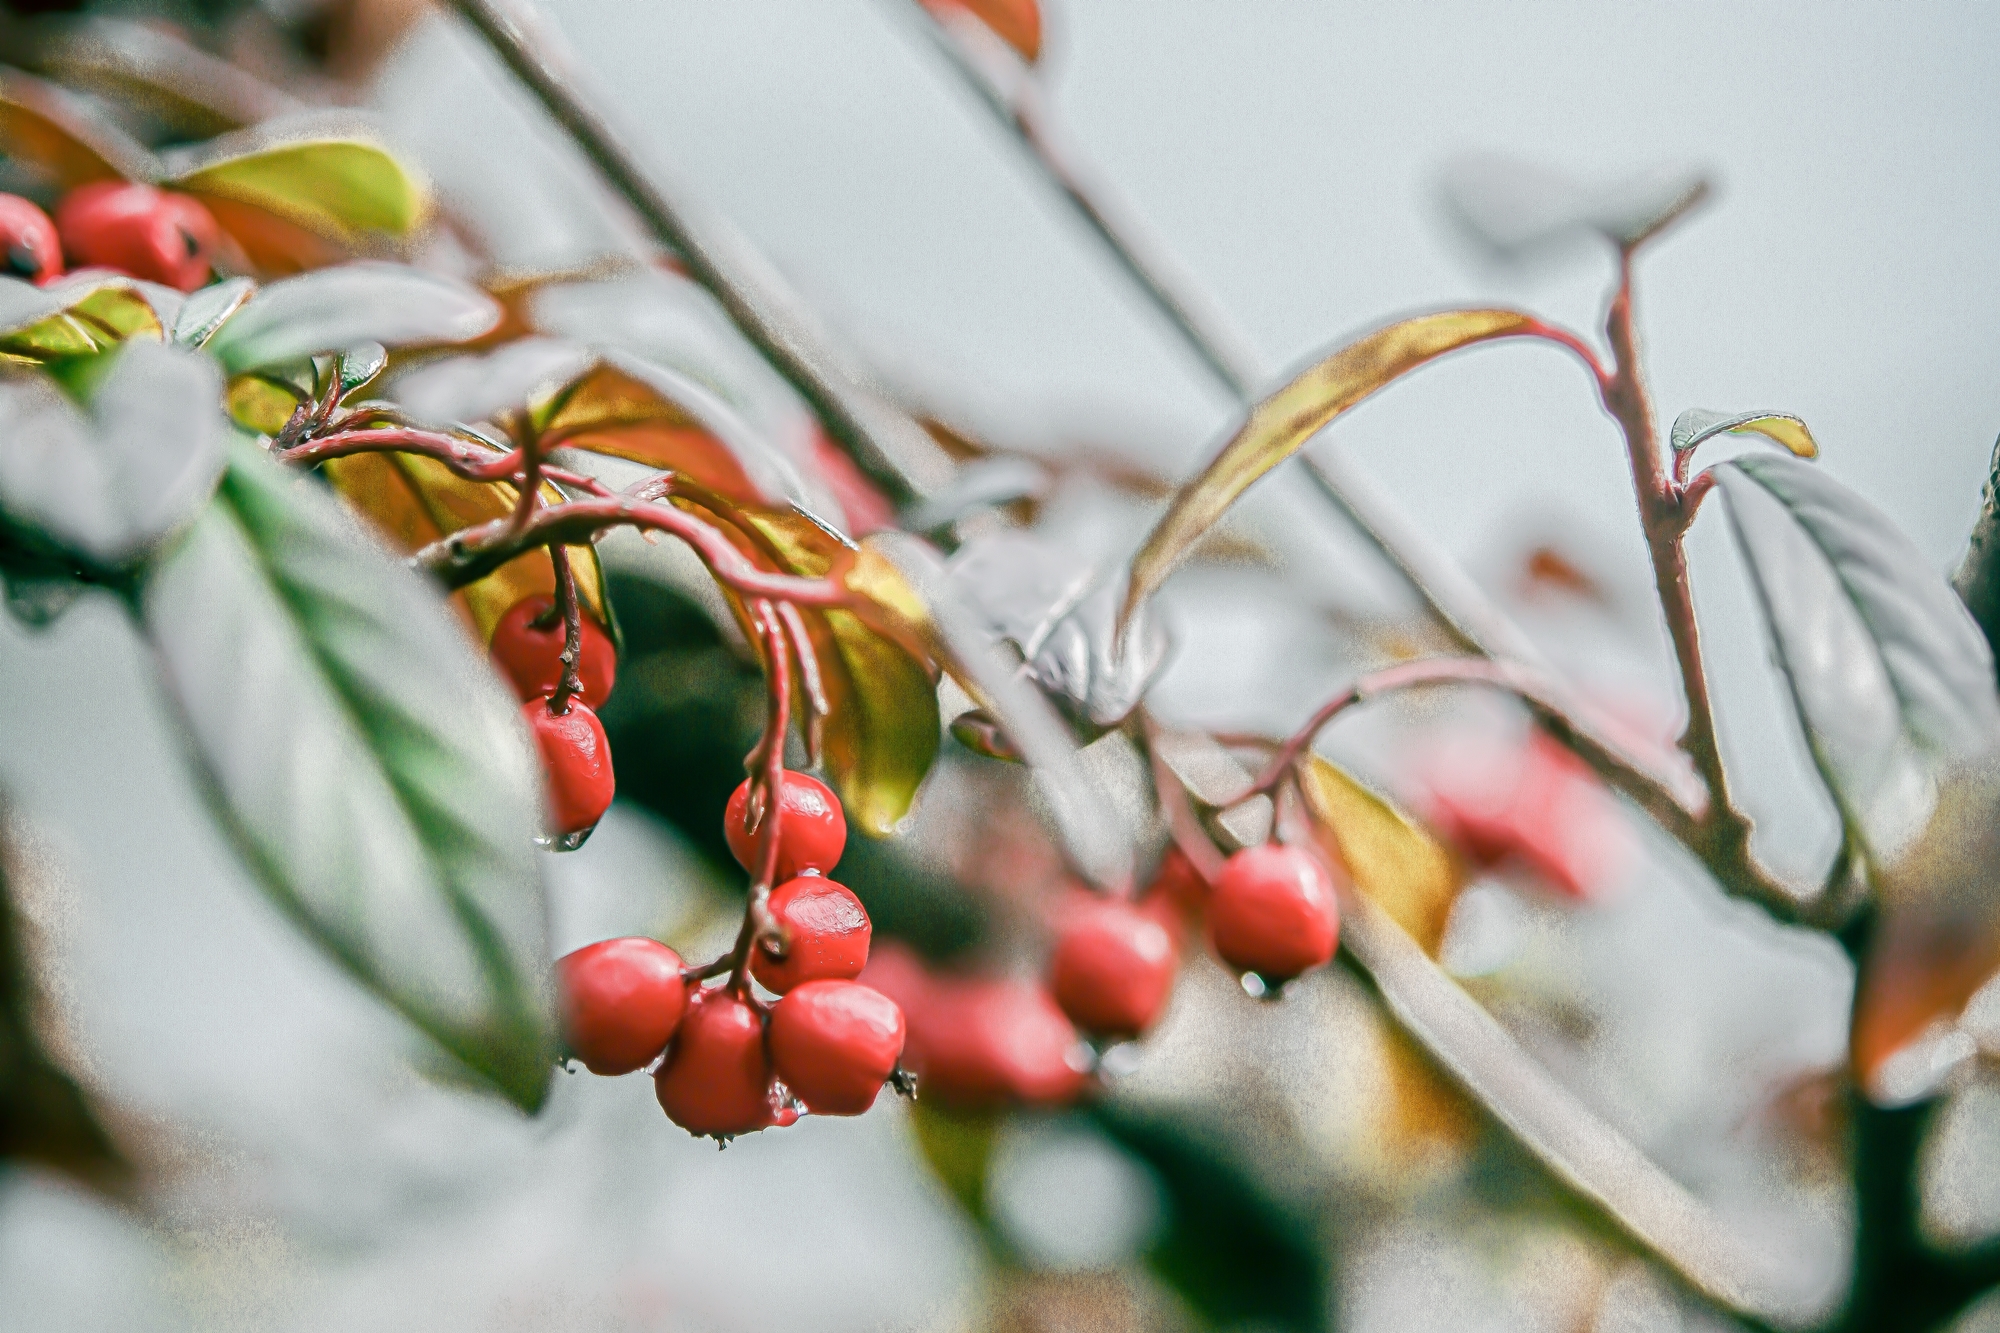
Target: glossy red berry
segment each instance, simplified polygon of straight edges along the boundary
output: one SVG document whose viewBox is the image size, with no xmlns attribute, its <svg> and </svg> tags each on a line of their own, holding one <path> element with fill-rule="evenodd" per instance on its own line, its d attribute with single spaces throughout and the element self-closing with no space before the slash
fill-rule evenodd
<svg viewBox="0 0 2000 1333">
<path fill-rule="evenodd" d="M 48 281 L 63 272 L 62 249 L 55 224 L 42 209 L 31 201 L 16 195 L 0 194 L 0 261 L 4 261 L 4 272 L 11 276 L 39 283 Z"/>
<path fill-rule="evenodd" d="M 562 713 L 552 711 L 547 701 L 538 699 L 523 705 L 522 714 L 534 736 L 545 769 L 547 797 L 553 832 L 560 835 L 582 833 L 594 827 L 609 807 L 616 789 L 609 746 L 602 724 L 592 709 L 576 699 L 570 700 Z"/>
<path fill-rule="evenodd" d="M 1302 848 L 1268 844 L 1244 848 L 1228 858 L 1215 883 L 1207 911 L 1215 951 L 1232 967 L 1257 973 L 1268 982 L 1281 982 L 1331 960 L 1337 940 L 1338 912 L 1329 875 L 1320 861 Z"/>
<path fill-rule="evenodd" d="M 764 987 L 781 994 L 809 981 L 855 978 L 867 964 L 872 924 L 859 900 L 848 888 L 818 875 L 807 875 L 787 881 L 772 892 L 768 906 L 785 937 L 782 957 L 761 944 L 752 959 L 752 974 Z"/>
<path fill-rule="evenodd" d="M 952 1106 L 976 1107 L 1009 1104 L 1058 1105 L 1080 1096 L 1088 1081 L 1089 1056 L 1075 1029 L 1045 990 L 1023 981 L 981 980 L 934 981 L 925 1007 L 907 1011 L 909 1031 L 905 1063 L 919 1073 L 919 1094 Z"/>
<path fill-rule="evenodd" d="M 1091 899 L 1073 906 L 1058 935 L 1049 968 L 1049 989 L 1062 1010 L 1079 1028 L 1108 1037 L 1133 1037 L 1152 1025 L 1163 1009 L 1173 986 L 1177 961 L 1176 940 L 1164 923 L 1142 908 L 1119 900 Z"/>
<path fill-rule="evenodd" d="M 781 785 L 783 813 L 775 879 L 780 882 L 811 872 L 832 873 L 844 850 L 847 832 L 843 809 L 831 790 L 810 775 L 786 771 Z M 748 826 L 750 785 L 747 779 L 732 795 L 725 810 L 725 836 L 732 853 L 745 868 L 755 872 L 756 833 Z"/>
<path fill-rule="evenodd" d="M 671 948 L 649 938 L 630 937 L 601 941 L 563 956 L 556 965 L 565 1046 L 594 1073 L 619 1076 L 642 1068 L 665 1050 L 687 1008 L 687 986 L 682 975 L 682 960 Z"/>
<path fill-rule="evenodd" d="M 655 1076 L 657 1100 L 670 1119 L 693 1134 L 724 1136 L 753 1132 L 777 1123 L 781 1109 L 765 1047 L 763 1018 L 757 1009 L 724 987 L 694 993 L 663 1065 Z"/>
<path fill-rule="evenodd" d="M 549 696 L 556 692 L 562 676 L 561 654 L 565 643 L 565 627 L 560 616 L 554 614 L 555 599 L 547 594 L 532 594 L 513 605 L 494 626 L 489 648 L 496 665 L 510 679 L 523 702 Z M 593 709 L 601 707 L 611 691 L 616 671 L 616 653 L 608 634 L 587 613 L 581 620 L 579 675 L 582 687 L 580 698 Z"/>
<path fill-rule="evenodd" d="M 211 258 L 220 240 L 219 228 L 206 208 L 193 198 L 135 182 L 98 181 L 75 188 L 58 203 L 54 220 L 64 249 L 74 267 L 102 266 L 189 292 L 202 285 L 211 277 Z"/>
<path fill-rule="evenodd" d="M 777 1003 L 770 1017 L 769 1046 L 775 1068 L 787 1087 L 812 1113 L 826 1115 L 858 1115 L 868 1110 L 882 1086 L 895 1069 L 905 1043 L 905 1018 L 895 1001 L 868 986 L 845 980 L 814 980 L 798 986 Z"/>
</svg>

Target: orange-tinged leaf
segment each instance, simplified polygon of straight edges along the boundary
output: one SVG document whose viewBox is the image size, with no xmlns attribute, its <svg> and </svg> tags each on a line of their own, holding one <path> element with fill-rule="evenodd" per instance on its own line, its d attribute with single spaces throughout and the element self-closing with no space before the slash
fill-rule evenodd
<svg viewBox="0 0 2000 1333">
<path fill-rule="evenodd" d="M 309 133 L 296 136 L 259 128 L 212 142 L 188 156 L 175 159 L 166 185 L 207 200 L 228 200 L 260 209 L 343 245 L 356 248 L 370 235 L 406 239 L 423 224 L 430 207 L 426 190 L 415 174 L 380 145 L 349 135 Z"/>
<path fill-rule="evenodd" d="M 210 194 L 202 199 L 235 252 L 225 258 L 265 278 L 277 278 L 328 266 L 350 258 L 349 250 L 307 228 L 253 204 Z"/>
<path fill-rule="evenodd" d="M 152 180 L 158 172 L 157 162 L 147 150 L 118 127 L 91 112 L 85 105 L 62 88 L 10 70 L 0 82 L 0 154 L 33 164 L 61 191 L 96 180 L 121 179 Z"/>
<path fill-rule="evenodd" d="M 1039 58 L 1042 40 L 1042 20 L 1038 0 L 920 0 L 928 9 L 941 16 L 956 12 L 969 14 L 980 21 L 1031 64 Z"/>
<path fill-rule="evenodd" d="M 1759 434 L 1775 442 L 1799 458 L 1812 459 L 1818 456 L 1818 447 L 1803 419 L 1791 413 L 1750 412 L 1731 415 L 1700 409 L 1687 409 L 1676 419 L 1670 433 L 1671 446 L 1676 453 L 1686 453 L 1706 440 L 1720 434 Z"/>
<path fill-rule="evenodd" d="M 1427 832 L 1331 762 L 1315 755 L 1300 769 L 1300 788 L 1325 849 L 1344 866 L 1357 889 L 1381 907 L 1434 958 L 1442 941 L 1447 919 L 1461 883 L 1450 856 Z"/>
<path fill-rule="evenodd" d="M 397 549 L 410 553 L 454 531 L 505 516 L 514 507 L 515 489 L 503 483 L 478 483 L 460 479 L 435 460 L 413 455 L 361 454 L 328 461 L 322 466 L 332 485 L 357 509 L 367 516 Z M 481 643 L 487 642 L 498 620 L 523 597 L 555 592 L 554 567 L 546 550 L 538 549 L 521 555 L 453 596 Z M 568 547 L 581 604 L 599 623 L 608 623 L 602 591 L 602 577 L 593 546 Z M 544 498 L 557 503 L 561 494 L 548 487 Z"/>
<path fill-rule="evenodd" d="M 734 449 L 717 437 L 690 411 L 626 368 L 602 361 L 529 408 L 544 448 L 568 447 L 620 458 L 680 475 L 739 506 L 765 506 L 773 499 L 751 477 Z"/>
<path fill-rule="evenodd" d="M 1539 327 L 1530 316 L 1508 310 L 1466 310 L 1419 316 L 1376 331 L 1320 361 L 1252 409 L 1247 420 L 1200 475 L 1180 489 L 1134 559 L 1119 625 L 1127 624 L 1135 607 L 1159 587 L 1176 565 L 1246 489 L 1295 452 L 1331 420 L 1397 378 L 1450 351 L 1484 341 L 1523 334 Z"/>
</svg>

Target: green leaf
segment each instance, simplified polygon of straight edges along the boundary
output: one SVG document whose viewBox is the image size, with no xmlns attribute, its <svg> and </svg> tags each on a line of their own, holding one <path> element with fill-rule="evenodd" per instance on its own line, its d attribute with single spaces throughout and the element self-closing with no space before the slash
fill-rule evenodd
<svg viewBox="0 0 2000 1333">
<path fill-rule="evenodd" d="M 1818 447 L 1804 421 L 1796 415 L 1786 413 L 1752 412 L 1731 415 L 1700 409 L 1687 409 L 1676 419 L 1670 433 L 1671 446 L 1677 454 L 1687 453 L 1714 436 L 1725 433 L 1758 434 L 1778 444 L 1797 457 L 1809 459 L 1817 457 Z"/>
<path fill-rule="evenodd" d="M 353 975 L 485 1081 L 524 1109 L 536 1110 L 545 1098 L 556 1043 L 542 985 L 549 961 L 542 882 L 531 840 L 538 826 L 538 777 L 512 702 L 430 586 L 370 542 L 323 488 L 289 475 L 239 439 L 216 501 L 150 577 L 139 610 L 219 816 L 282 909 Z"/>
<path fill-rule="evenodd" d="M 133 337 L 162 337 L 162 325 L 153 304 L 134 280 L 118 275 L 92 273 L 63 278 L 41 288 L 14 278 L 0 278 L 0 358 L 43 363 L 65 358 L 94 355 Z"/>
<path fill-rule="evenodd" d="M 260 208 L 323 236 L 354 245 L 370 232 L 398 238 L 408 236 L 423 222 L 428 210 L 427 194 L 417 177 L 381 145 L 349 134 L 328 135 L 264 126 L 211 142 L 192 155 L 169 160 L 165 184 L 199 197 L 219 198 Z"/>
<path fill-rule="evenodd" d="M 238 277 L 215 283 L 189 294 L 174 319 L 170 337 L 175 344 L 195 348 L 204 347 L 214 335 L 256 292 L 256 283 L 248 278 Z"/>
<path fill-rule="evenodd" d="M 1380 329 L 1315 364 L 1252 409 L 1247 420 L 1203 472 L 1178 492 L 1133 559 L 1126 595 L 1116 622 L 1121 632 L 1130 623 L 1135 609 L 1153 593 L 1194 545 L 1248 487 L 1294 453 L 1330 421 L 1390 382 L 1447 352 L 1484 341 L 1529 333 L 1540 327 L 1530 316 L 1508 310 L 1467 310 L 1419 316 Z"/>
<path fill-rule="evenodd" d="M 232 374 L 369 342 L 393 346 L 454 343 L 474 338 L 492 328 L 501 316 L 500 307 L 480 290 L 458 280 L 402 265 L 367 261 L 320 270 L 266 285 L 228 317 L 207 341 L 207 347 Z"/>
<path fill-rule="evenodd" d="M 88 412 L 81 411 L 45 377 L 22 378 L 0 387 L 0 434 L 8 443 L 0 452 L 0 510 L 9 522 L 47 537 L 85 562 L 104 568 L 125 565 L 187 519 L 206 501 L 222 468 L 228 431 L 215 403 L 221 384 L 213 363 L 198 355 L 150 343 L 134 343 L 100 359 Z"/>
</svg>

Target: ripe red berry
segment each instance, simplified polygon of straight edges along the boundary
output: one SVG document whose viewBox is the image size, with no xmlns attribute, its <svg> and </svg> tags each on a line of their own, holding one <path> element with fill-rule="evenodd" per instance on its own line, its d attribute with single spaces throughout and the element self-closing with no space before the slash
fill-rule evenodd
<svg viewBox="0 0 2000 1333">
<path fill-rule="evenodd" d="M 1195 916 L 1204 910 L 1212 888 L 1178 845 L 1170 844 L 1163 856 L 1152 880 L 1143 891 L 1142 899 L 1149 902 L 1157 900 L 1171 905 L 1184 915 Z"/>
<path fill-rule="evenodd" d="M 64 197 L 56 208 L 55 225 L 73 266 L 104 266 L 188 292 L 206 283 L 211 275 L 211 257 L 220 240 L 219 228 L 206 208 L 193 198 L 135 182 L 100 181 L 77 187 Z"/>
<path fill-rule="evenodd" d="M 755 1008 L 725 987 L 695 992 L 655 1082 L 657 1099 L 669 1118 L 692 1134 L 724 1136 L 753 1132 L 779 1122 L 781 1108 L 765 1048 L 763 1018 Z"/>
<path fill-rule="evenodd" d="M 62 273 L 62 249 L 55 225 L 44 211 L 31 201 L 16 195 L 0 194 L 0 260 L 4 260 L 4 272 L 15 277 L 39 283 L 48 281 Z"/>
<path fill-rule="evenodd" d="M 1134 1037 L 1157 1020 L 1172 989 L 1178 957 L 1174 936 L 1160 920 L 1130 902 L 1091 898 L 1073 907 L 1057 938 L 1049 969 L 1050 991 L 1066 1015 L 1082 1029 L 1109 1037 Z"/>
<path fill-rule="evenodd" d="M 769 899 L 770 912 L 785 934 L 785 945 L 782 959 L 761 944 L 752 958 L 751 973 L 764 987 L 782 994 L 806 982 L 828 979 L 852 979 L 866 966 L 871 935 L 871 923 L 859 899 L 848 888 L 818 875 L 807 875 L 787 881 L 774 890 Z"/>
<path fill-rule="evenodd" d="M 616 787 L 605 729 L 592 709 L 572 698 L 560 714 L 552 711 L 547 701 L 538 699 L 523 705 L 522 714 L 533 734 L 546 772 L 548 805 L 554 832 L 563 835 L 581 833 L 593 828 L 611 804 Z"/>
<path fill-rule="evenodd" d="M 775 878 L 781 882 L 812 872 L 830 873 L 838 863 L 846 842 L 846 820 L 840 803 L 830 789 L 808 774 L 787 771 L 780 786 L 783 813 Z M 725 835 L 732 853 L 745 868 L 755 872 L 756 833 L 748 824 L 750 783 L 747 779 L 732 795 L 725 810 Z"/>
<path fill-rule="evenodd" d="M 1622 878 L 1637 852 L 1633 836 L 1610 794 L 1589 767 L 1553 740 L 1537 732 L 1524 746 L 1504 748 L 1490 744 L 1459 744 L 1440 754 L 1425 777 L 1430 790 L 1430 820 L 1482 870 L 1514 864 L 1563 895 L 1580 901 L 1599 898 Z"/>
<path fill-rule="evenodd" d="M 1244 848 L 1229 857 L 1215 883 L 1207 912 L 1215 951 L 1232 967 L 1257 973 L 1269 982 L 1281 982 L 1332 959 L 1338 932 L 1338 913 L 1330 879 L 1320 860 L 1301 848 L 1269 844 Z"/>
<path fill-rule="evenodd" d="M 816 980 L 804 983 L 780 1000 L 771 1013 L 769 1039 L 772 1060 L 785 1085 L 816 1115 L 856 1115 L 866 1111 L 896 1066 L 905 1042 L 904 1014 L 896 1002 L 865 985 L 845 980 Z"/>
<path fill-rule="evenodd" d="M 1072 1025 L 1045 990 L 1018 980 L 934 981 L 926 1006 L 906 1012 L 910 1029 L 905 1062 L 919 1073 L 919 1094 L 952 1106 L 979 1107 L 1015 1103 L 1054 1105 L 1071 1101 L 1085 1089 L 1089 1056 Z"/>
<path fill-rule="evenodd" d="M 556 965 L 565 1047 L 597 1075 L 620 1075 L 640 1069 L 664 1051 L 687 1007 L 687 989 L 679 956 L 665 945 L 648 938 L 632 937 L 601 941 L 563 956 Z"/>
<path fill-rule="evenodd" d="M 559 687 L 562 671 L 561 655 L 565 642 L 565 629 L 561 616 L 553 614 L 556 600 L 548 594 L 533 594 L 518 601 L 495 623 L 489 648 L 496 665 L 511 680 L 523 702 L 552 695 Z M 580 698 L 593 709 L 601 707 L 611 691 L 616 671 L 616 653 L 609 636 L 587 613 L 581 619 L 579 675 L 582 686 Z"/>
</svg>

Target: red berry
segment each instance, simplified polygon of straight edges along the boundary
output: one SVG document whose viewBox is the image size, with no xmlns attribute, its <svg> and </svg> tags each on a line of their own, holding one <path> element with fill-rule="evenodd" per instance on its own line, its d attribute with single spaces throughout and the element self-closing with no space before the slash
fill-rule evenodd
<svg viewBox="0 0 2000 1333">
<path fill-rule="evenodd" d="M 1429 777 L 1432 822 L 1482 869 L 1515 863 L 1564 896 L 1582 900 L 1595 899 L 1619 880 L 1637 852 L 1631 832 L 1601 781 L 1576 757 L 1547 736 L 1537 733 L 1523 746 L 1513 750 L 1478 744 L 1457 746 L 1440 758 Z"/>
<path fill-rule="evenodd" d="M 682 961 L 672 949 L 649 938 L 631 937 L 601 941 L 565 955 L 556 963 L 565 1044 L 596 1075 L 619 1075 L 639 1070 L 663 1052 L 679 1024 L 687 1005 L 687 987 L 682 976 Z"/>
<path fill-rule="evenodd" d="M 783 814 L 775 879 L 781 882 L 812 872 L 830 873 L 838 863 L 846 842 L 846 823 L 841 804 L 828 787 L 807 774 L 787 771 L 781 783 Z M 747 779 L 732 795 L 725 810 L 725 835 L 732 853 L 744 867 L 755 873 L 756 833 L 748 824 L 750 783 Z"/>
<path fill-rule="evenodd" d="M 552 614 L 556 600 L 548 594 L 533 594 L 518 601 L 495 623 L 490 643 L 491 656 L 502 672 L 511 680 L 523 702 L 553 695 L 560 684 L 565 631 L 561 616 Z M 580 698 L 593 709 L 601 707 L 611 691 L 616 671 L 616 652 L 607 633 L 586 613 L 581 620 L 579 675 L 582 686 Z M 545 616 L 547 624 L 537 625 Z"/>
<path fill-rule="evenodd" d="M 1217 953 L 1232 967 L 1258 973 L 1269 982 L 1281 982 L 1332 959 L 1338 932 L 1338 913 L 1329 876 L 1319 860 L 1301 848 L 1269 844 L 1244 848 L 1228 858 L 1215 884 L 1208 911 L 1211 934 Z"/>
<path fill-rule="evenodd" d="M 4 272 L 15 277 L 39 283 L 50 281 L 62 272 L 62 249 L 55 225 L 44 211 L 31 201 L 16 195 L 0 194 L 0 260 L 4 260 Z"/>
<path fill-rule="evenodd" d="M 546 773 L 549 810 L 555 834 L 577 834 L 593 828 L 611 804 L 616 787 L 606 732 L 593 710 L 578 700 L 571 699 L 562 713 L 553 712 L 545 699 L 523 704 L 522 714 L 534 735 Z"/>
<path fill-rule="evenodd" d="M 1188 917 L 1197 915 L 1206 908 L 1211 887 L 1184 852 L 1176 845 L 1170 844 L 1163 856 L 1153 878 L 1141 895 L 1144 901 L 1159 900 L 1170 904 Z"/>
<path fill-rule="evenodd" d="M 816 1115 L 856 1115 L 866 1111 L 896 1066 L 905 1042 L 905 1017 L 896 1002 L 865 985 L 845 980 L 817 980 L 804 983 L 781 999 L 771 1013 L 769 1038 L 772 1060 L 785 1085 Z"/>
<path fill-rule="evenodd" d="M 695 992 L 655 1082 L 657 1099 L 669 1118 L 692 1134 L 724 1136 L 753 1132 L 779 1122 L 781 1108 L 765 1047 L 762 1014 L 726 987 Z"/>
<path fill-rule="evenodd" d="M 1135 905 L 1117 900 L 1089 899 L 1075 907 L 1060 931 L 1049 967 L 1050 990 L 1065 1014 L 1082 1029 L 1111 1037 L 1134 1037 L 1157 1019 L 1172 989 L 1177 962 L 1175 938 L 1162 922 Z"/>
<path fill-rule="evenodd" d="M 752 974 L 764 987 L 782 994 L 806 982 L 829 979 L 851 980 L 866 966 L 871 935 L 871 923 L 859 899 L 846 887 L 817 875 L 807 875 L 782 883 L 769 897 L 771 914 L 784 932 L 785 947 L 782 959 L 761 944 L 752 959 Z"/>
<path fill-rule="evenodd" d="M 1045 991 L 1027 982 L 985 979 L 935 982 L 925 1007 L 908 1011 L 907 1063 L 920 1074 L 919 1093 L 948 1105 L 977 1107 L 1014 1103 L 1049 1105 L 1071 1102 L 1087 1085 L 1088 1053 L 1073 1026 Z"/>
<path fill-rule="evenodd" d="M 211 256 L 220 241 L 220 231 L 209 211 L 193 198 L 135 182 L 100 181 L 77 187 L 64 197 L 56 209 L 55 224 L 73 266 L 103 266 L 141 278 L 190 292 L 207 282 L 211 274 Z"/>
</svg>

